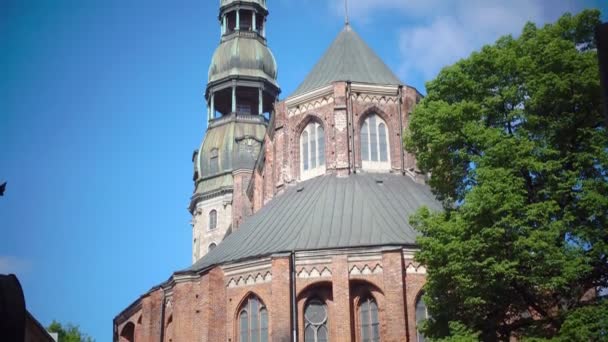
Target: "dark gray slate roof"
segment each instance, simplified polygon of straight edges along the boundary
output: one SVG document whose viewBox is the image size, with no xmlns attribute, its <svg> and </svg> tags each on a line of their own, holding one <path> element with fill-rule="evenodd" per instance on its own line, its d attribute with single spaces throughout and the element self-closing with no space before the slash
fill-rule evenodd
<svg viewBox="0 0 608 342">
<path fill-rule="evenodd" d="M 434 198 L 427 186 L 414 182 L 410 177 L 392 174 L 369 174 L 361 173 L 341 178 L 331 175 L 327 175 L 309 180 L 287 189 L 285 193 L 276 197 L 254 215 L 247 219 L 242 225 L 215 248 L 186 271 L 194 271 L 204 269 L 217 264 L 291 251 L 311 250 L 363 246 L 404 245 L 414 244 L 417 233 L 408 223 L 409 216 L 424 204 L 432 209 L 440 210 L 441 206 Z"/>
<path fill-rule="evenodd" d="M 336 81 L 349 81 L 373 84 L 388 85 L 400 85 L 402 83 L 381 59 L 362 39 L 349 25 L 346 25 L 305 79 L 290 97 L 297 96 L 327 85 Z"/>
</svg>

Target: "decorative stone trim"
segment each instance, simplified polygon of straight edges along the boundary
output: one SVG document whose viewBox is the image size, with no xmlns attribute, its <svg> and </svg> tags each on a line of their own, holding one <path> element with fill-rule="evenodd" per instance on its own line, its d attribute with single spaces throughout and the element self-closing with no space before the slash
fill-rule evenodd
<svg viewBox="0 0 608 342">
<path fill-rule="evenodd" d="M 373 263 L 371 268 L 369 265 L 365 264 L 361 269 L 357 266 L 356 265 L 351 268 L 349 274 L 352 276 L 363 275 L 380 274 L 383 272 L 383 268 L 380 264 L 376 264 L 374 267 Z"/>
<path fill-rule="evenodd" d="M 270 271 L 268 271 L 265 273 L 261 272 L 256 274 L 250 274 L 246 276 L 234 277 L 229 280 L 226 286 L 229 288 L 248 286 L 260 284 L 270 282 L 272 279 L 272 275 Z"/>
<path fill-rule="evenodd" d="M 307 111 L 319 108 L 328 104 L 334 103 L 334 99 L 332 95 L 328 95 L 323 97 L 298 105 L 294 107 L 288 107 L 288 115 L 289 117 L 307 112 Z"/>
<path fill-rule="evenodd" d="M 418 274 L 425 275 L 427 270 L 425 266 L 411 262 L 408 264 L 406 264 L 405 268 L 406 274 Z"/>
<path fill-rule="evenodd" d="M 398 104 L 398 97 L 390 96 L 373 95 L 367 94 L 352 94 L 351 97 L 352 100 L 362 103 L 370 103 L 382 105 L 389 104 Z"/>
<path fill-rule="evenodd" d="M 298 279 L 299 278 L 314 278 L 327 277 L 331 277 L 332 273 L 331 272 L 327 267 L 324 267 L 321 272 L 315 267 L 313 267 L 309 272 L 304 266 L 297 274 Z"/>
</svg>

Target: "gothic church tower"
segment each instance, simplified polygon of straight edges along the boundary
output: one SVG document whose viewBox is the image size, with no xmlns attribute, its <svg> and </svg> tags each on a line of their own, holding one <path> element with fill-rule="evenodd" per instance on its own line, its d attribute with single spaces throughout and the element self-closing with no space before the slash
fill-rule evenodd
<svg viewBox="0 0 608 342">
<path fill-rule="evenodd" d="M 277 81 L 277 66 L 276 61 L 266 42 L 266 20 L 268 13 L 265 0 L 220 0 L 219 21 L 221 25 L 221 38 L 210 65 L 205 96 L 207 103 L 208 127 L 200 147 L 193 155 L 195 188 L 189 208 L 193 218 L 192 223 L 193 263 L 199 259 L 216 246 L 239 225 L 243 218 L 251 214 L 251 205 L 246 193 L 275 102 L 280 91 Z"/>
</svg>

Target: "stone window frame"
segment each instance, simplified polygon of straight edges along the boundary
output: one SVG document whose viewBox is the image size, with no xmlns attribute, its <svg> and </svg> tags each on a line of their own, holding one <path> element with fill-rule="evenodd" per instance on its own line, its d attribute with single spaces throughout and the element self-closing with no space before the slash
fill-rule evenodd
<svg viewBox="0 0 608 342">
<path fill-rule="evenodd" d="M 210 211 L 208 217 L 208 230 L 211 231 L 217 229 L 217 217 L 218 215 L 217 210 L 213 209 L 211 210 Z"/>
<path fill-rule="evenodd" d="M 252 331 L 257 332 L 259 334 L 254 341 L 265 342 L 269 341 L 269 330 L 270 325 L 269 318 L 269 312 L 268 308 L 260 298 L 260 297 L 250 292 L 245 298 L 237 310 L 238 314 L 235 321 L 237 341 L 240 342 L 252 342 Z M 256 330 L 252 330 L 252 320 L 254 318 L 252 304 L 257 302 L 257 322 L 254 323 L 258 326 Z M 242 321 L 243 316 L 247 321 L 247 326 L 246 341 L 243 340 Z M 263 318 L 265 315 L 265 328 Z"/>
<path fill-rule="evenodd" d="M 312 119 L 308 121 L 298 136 L 299 152 L 299 160 L 300 180 L 306 180 L 321 175 L 325 174 L 327 161 L 326 145 L 326 131 L 324 126 L 320 121 Z M 313 155 L 311 146 L 314 146 L 314 160 L 313 159 Z M 306 136 L 306 145 L 303 140 L 304 136 Z M 318 134 L 322 133 L 322 137 Z M 314 167 L 312 166 L 314 162 Z"/>
<path fill-rule="evenodd" d="M 390 130 L 388 124 L 384 118 L 376 112 L 374 111 L 366 115 L 362 120 L 359 129 L 359 151 L 362 170 L 376 172 L 390 172 L 391 166 Z M 384 126 L 384 139 L 385 145 L 384 154 L 386 154 L 386 160 L 382 162 L 383 151 L 381 147 L 383 143 L 380 141 L 381 135 L 380 126 Z M 370 119 L 375 121 L 376 144 L 372 145 L 372 133 Z M 367 142 L 367 150 L 370 156 L 369 160 L 365 160 L 363 146 L 364 142 Z M 372 150 L 375 150 L 378 161 L 371 160 L 372 152 Z M 367 128 L 367 138 L 363 140 L 364 128 Z"/>
<path fill-rule="evenodd" d="M 207 248 L 207 253 L 211 252 L 213 249 L 217 247 L 217 243 L 214 241 L 210 243 Z"/>
</svg>

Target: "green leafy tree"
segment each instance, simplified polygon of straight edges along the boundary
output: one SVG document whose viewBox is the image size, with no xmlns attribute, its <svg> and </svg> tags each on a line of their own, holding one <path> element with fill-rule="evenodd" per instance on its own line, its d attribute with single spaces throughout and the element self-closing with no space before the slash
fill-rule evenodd
<svg viewBox="0 0 608 342">
<path fill-rule="evenodd" d="M 592 32 L 599 22 L 600 12 L 588 9 L 575 16 L 566 13 L 556 23 L 539 28 L 528 22 L 518 39 L 507 36 L 451 66 L 444 68 L 435 79 L 427 84 L 428 95 L 415 110 L 404 139 L 407 150 L 416 154 L 419 167 L 432 175 L 429 184 L 446 209 L 440 214 L 423 209 L 410 219 L 422 234 L 418 241 L 421 249 L 415 258 L 428 266 L 425 299 L 432 317 L 425 325 L 425 333 L 434 338 L 468 340 L 475 335 L 484 340 L 504 340 L 510 337 L 545 339 L 576 335 L 576 330 L 588 333 L 582 340 L 607 340 L 608 329 L 605 315 L 607 306 L 593 292 L 608 285 L 608 134 L 603 120 L 596 50 Z"/>
<path fill-rule="evenodd" d="M 78 326 L 68 324 L 64 326 L 60 323 L 53 320 L 47 329 L 50 332 L 58 333 L 59 338 L 59 342 L 94 342 L 94 339 L 81 332 Z"/>
</svg>

